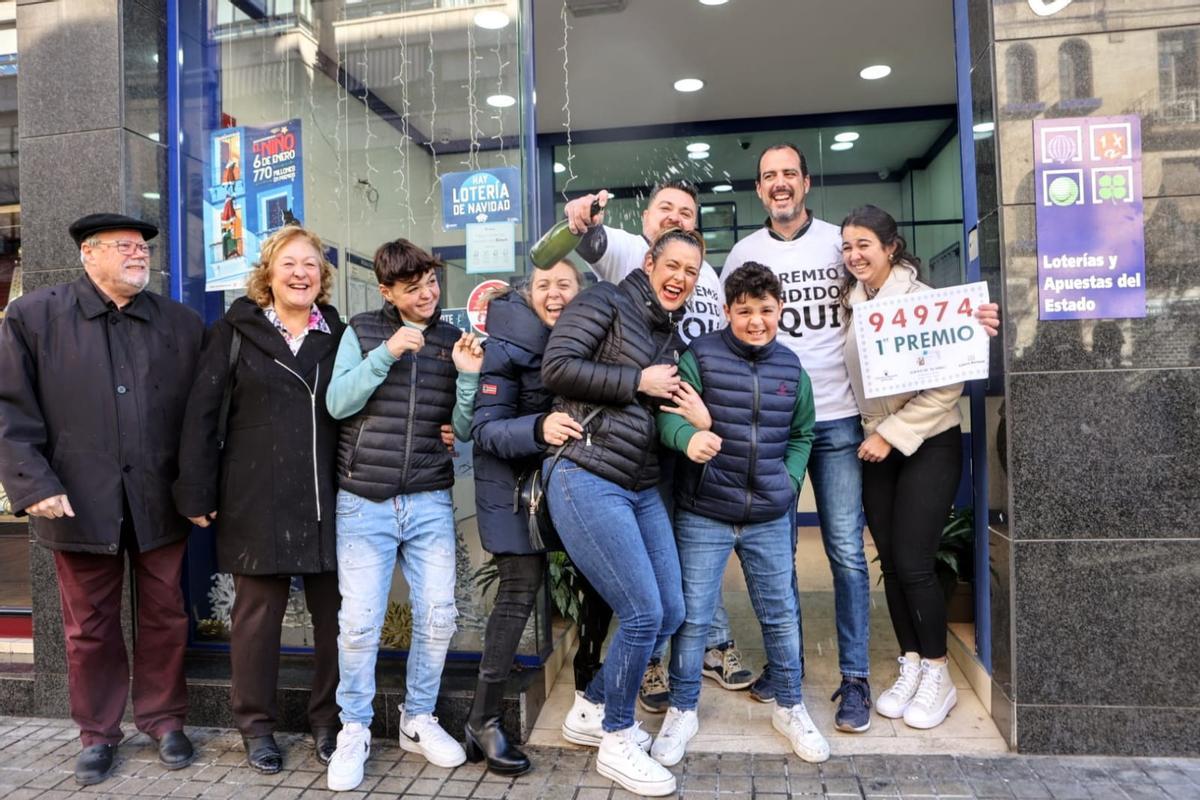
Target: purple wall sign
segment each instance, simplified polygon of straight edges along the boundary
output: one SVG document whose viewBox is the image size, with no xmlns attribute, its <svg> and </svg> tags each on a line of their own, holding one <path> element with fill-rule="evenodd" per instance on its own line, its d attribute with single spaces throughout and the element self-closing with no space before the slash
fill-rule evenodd
<svg viewBox="0 0 1200 800">
<path fill-rule="evenodd" d="M 1138 115 L 1034 120 L 1036 218 L 1039 295 L 1039 320 L 1122 318 L 1140 318 L 1146 315 L 1143 198 L 1142 194 L 1140 121 Z"/>
</svg>

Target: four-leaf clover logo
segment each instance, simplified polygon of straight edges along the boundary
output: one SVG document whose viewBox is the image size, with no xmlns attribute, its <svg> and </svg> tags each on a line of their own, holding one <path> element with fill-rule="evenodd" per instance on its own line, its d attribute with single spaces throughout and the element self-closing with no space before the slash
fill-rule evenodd
<svg viewBox="0 0 1200 800">
<path fill-rule="evenodd" d="M 1098 179 L 1098 196 L 1103 200 L 1119 201 L 1125 199 L 1128 195 L 1127 177 L 1123 174 L 1118 173 L 1102 174 Z"/>
</svg>

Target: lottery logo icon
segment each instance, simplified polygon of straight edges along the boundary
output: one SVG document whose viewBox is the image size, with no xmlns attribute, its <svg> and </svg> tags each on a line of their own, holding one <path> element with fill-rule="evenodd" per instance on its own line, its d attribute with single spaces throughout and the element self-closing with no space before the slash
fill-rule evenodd
<svg viewBox="0 0 1200 800">
<path fill-rule="evenodd" d="M 1043 205 L 1048 206 L 1053 205 L 1063 207 L 1082 204 L 1082 173 L 1078 170 L 1069 170 L 1065 171 L 1048 171 L 1043 174 Z"/>
<path fill-rule="evenodd" d="M 1061 162 L 1071 161 L 1076 154 L 1076 140 L 1072 137 L 1064 134 L 1060 134 L 1052 137 L 1047 144 L 1047 152 L 1054 161 Z"/>
</svg>

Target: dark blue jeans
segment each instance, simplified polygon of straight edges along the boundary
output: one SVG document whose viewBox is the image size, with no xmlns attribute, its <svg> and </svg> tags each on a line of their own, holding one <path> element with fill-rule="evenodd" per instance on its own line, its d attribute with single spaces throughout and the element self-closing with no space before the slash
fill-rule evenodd
<svg viewBox="0 0 1200 800">
<path fill-rule="evenodd" d="M 572 561 L 618 616 L 618 626 L 601 670 L 584 692 L 589 701 L 605 703 L 604 731 L 619 731 L 633 725 L 635 704 L 644 669 L 657 643 L 672 635 L 683 621 L 684 611 L 679 559 L 668 515 L 656 487 L 637 492 L 626 490 L 562 458 L 551 472 L 547 490 L 550 512 L 558 532 Z"/>
</svg>

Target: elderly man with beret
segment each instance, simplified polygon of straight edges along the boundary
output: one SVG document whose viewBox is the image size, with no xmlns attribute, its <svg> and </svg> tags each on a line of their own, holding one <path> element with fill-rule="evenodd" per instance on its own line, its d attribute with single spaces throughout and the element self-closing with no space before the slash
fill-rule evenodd
<svg viewBox="0 0 1200 800">
<path fill-rule="evenodd" d="M 73 282 L 37 289 L 12 302 L 0 327 L 0 481 L 8 491 L 14 511 L 30 515 L 35 540 L 54 552 L 66 638 L 70 712 L 80 731 L 82 747 L 74 773 L 79 784 L 99 783 L 110 775 L 130 685 L 130 669 L 122 632 L 120 605 L 126 559 L 130 566 L 136 615 L 132 672 L 133 710 L 136 727 L 157 741 L 161 760 L 171 770 L 188 766 L 194 749 L 183 731 L 187 702 L 183 663 L 188 621 L 181 592 L 181 567 L 190 523 L 176 512 L 170 489 L 178 471 L 177 456 L 181 424 L 204 332 L 200 316 L 178 303 L 144 290 L 149 278 L 149 241 L 158 233 L 154 225 L 118 214 L 92 214 L 77 220 L 68 230 L 78 246 L 85 274 Z"/>
</svg>

